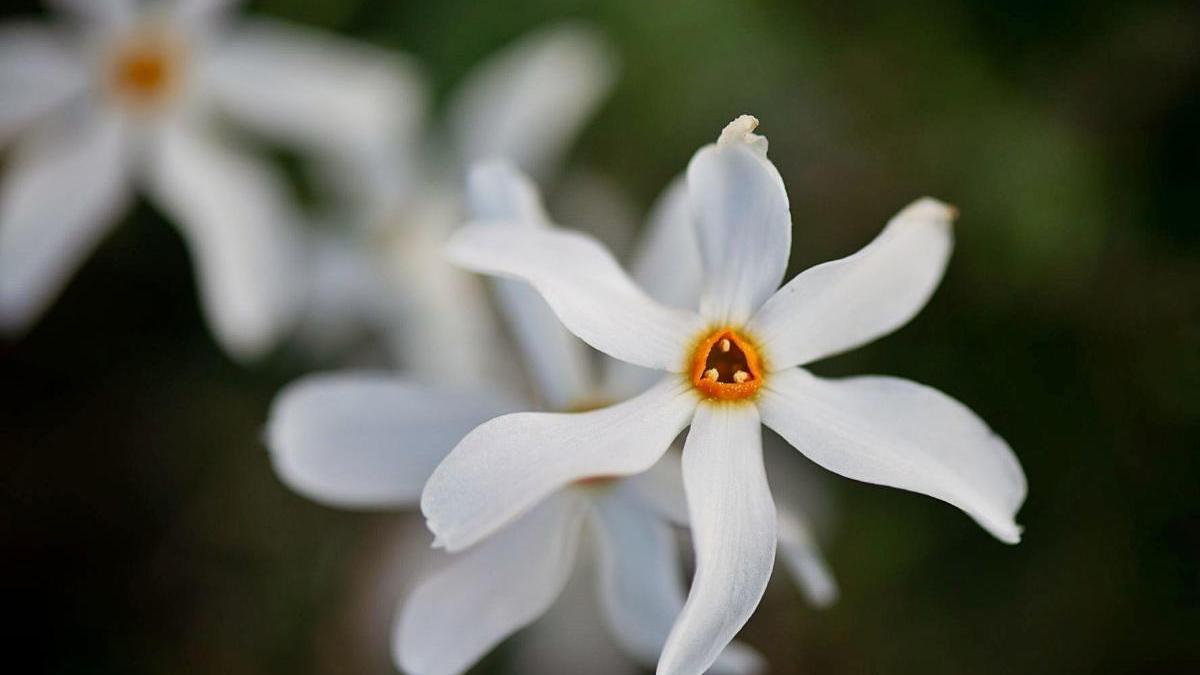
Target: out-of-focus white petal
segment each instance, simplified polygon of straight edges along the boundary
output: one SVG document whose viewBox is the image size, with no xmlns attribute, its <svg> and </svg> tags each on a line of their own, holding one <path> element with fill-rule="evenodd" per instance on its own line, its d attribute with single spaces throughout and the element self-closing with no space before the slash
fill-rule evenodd
<svg viewBox="0 0 1200 675">
<path fill-rule="evenodd" d="M 323 362 L 346 350 L 378 324 L 385 295 L 382 282 L 365 256 L 362 243 L 343 233 L 334 234 L 327 231 L 310 232 L 306 261 L 307 273 L 303 280 L 305 291 L 304 309 L 296 330 L 300 346 Z"/>
<path fill-rule="evenodd" d="M 81 57 L 72 51 L 62 37 L 43 26 L 26 23 L 15 23 L 0 27 L 0 144 L 84 89 L 86 72 Z"/>
<path fill-rule="evenodd" d="M 179 19 L 185 21 L 206 21 L 214 19 L 243 3 L 243 0 L 175 0 L 171 8 L 172 14 Z"/>
<path fill-rule="evenodd" d="M 772 572 L 776 548 L 776 514 L 763 465 L 760 418 L 754 404 L 705 403 L 698 407 L 683 450 L 683 472 L 696 555 L 696 570 L 688 599 L 671 632 L 658 666 L 658 675 L 691 675 L 704 672 L 743 626 L 758 605 Z"/>
<path fill-rule="evenodd" d="M 1021 528 L 1013 520 L 1025 498 L 1027 485 L 1023 470 L 1009 446 L 967 407 L 933 388 L 897 378 L 870 376 L 834 380 L 820 379 L 798 368 L 772 373 L 758 399 L 764 422 L 817 464 L 849 478 L 927 494 L 959 507 L 1000 540 L 1010 543 L 1019 541 Z"/>
<path fill-rule="evenodd" d="M 678 447 L 673 446 L 655 465 L 645 472 L 631 476 L 623 481 L 624 490 L 630 497 L 639 501 L 643 507 L 657 513 L 663 518 L 674 524 L 685 527 L 689 524 L 686 496 L 683 485 L 681 459 Z"/>
<path fill-rule="evenodd" d="M 506 524 L 554 491 L 583 478 L 631 475 L 648 469 L 663 455 L 673 438 L 688 424 L 696 404 L 695 394 L 682 379 L 672 376 L 640 396 L 610 407 L 586 413 L 518 413 L 493 419 L 470 432 L 431 475 L 420 504 L 438 544 L 450 551 L 462 550 Z"/>
<path fill-rule="evenodd" d="M 770 367 L 780 369 L 803 364 L 863 345 L 893 331 L 908 322 L 924 306 L 940 282 L 951 251 L 953 208 L 927 197 L 903 209 L 870 244 L 849 257 L 815 266 L 798 275 L 765 303 L 748 325 L 769 357 Z"/>
<path fill-rule="evenodd" d="M 688 198 L 694 219 L 704 270 L 704 286 L 700 302 L 701 314 L 712 321 L 722 324 L 739 324 L 744 322 L 777 290 L 785 272 L 791 244 L 791 223 L 788 199 L 782 180 L 771 162 L 743 142 L 705 146 L 692 158 L 687 171 Z"/>
<path fill-rule="evenodd" d="M 135 0 L 46 0 L 47 4 L 62 12 L 72 15 L 94 26 L 108 27 L 127 24 L 135 17 L 137 9 Z"/>
<path fill-rule="evenodd" d="M 538 390 L 551 410 L 565 410 L 588 403 L 594 389 L 583 344 L 564 327 L 552 310 L 533 288 L 524 282 L 510 279 L 495 279 L 494 286 L 506 318 L 525 357 L 525 363 L 538 385 Z M 479 163 L 472 167 L 468 181 L 468 195 L 474 217 L 480 222 L 503 228 L 544 228 L 550 225 L 536 186 L 510 163 L 498 160 Z"/>
<path fill-rule="evenodd" d="M 294 317 L 302 296 L 298 278 L 298 234 L 290 230 L 299 221 L 286 199 L 284 187 L 267 167 L 224 143 L 200 126 L 180 120 L 161 129 L 153 154 L 148 179 L 155 198 L 178 224 L 193 255 L 203 307 L 213 330 L 228 351 L 237 358 L 255 358 L 271 347 Z"/>
<path fill-rule="evenodd" d="M 0 183 L 0 331 L 16 332 L 28 327 L 54 298 L 85 255 L 91 251 L 129 199 L 130 157 L 128 137 L 119 119 L 98 114 L 91 114 L 62 124 L 52 124 L 19 145 Z"/>
<path fill-rule="evenodd" d="M 633 658 L 650 668 L 656 664 L 672 625 L 684 604 L 681 566 L 674 533 L 669 525 L 655 514 L 638 507 L 637 502 L 621 495 L 622 485 L 596 501 L 594 528 L 599 540 L 600 573 L 598 577 L 601 605 L 611 633 L 619 645 Z M 731 644 L 709 672 L 739 675 L 761 671 L 764 664 L 760 656 L 743 645 Z"/>
<path fill-rule="evenodd" d="M 634 251 L 630 267 L 633 278 L 650 297 L 665 305 L 696 311 L 699 301 L 702 267 L 692 216 L 687 200 L 686 181 L 680 176 L 671 182 L 651 209 L 646 230 Z M 657 379 L 656 371 L 635 366 L 619 360 L 612 359 L 605 362 L 604 385 L 616 398 L 624 398 L 642 391 Z"/>
<path fill-rule="evenodd" d="M 424 385 L 382 373 L 344 373 L 309 376 L 289 385 L 274 400 L 268 425 L 268 443 L 277 474 L 294 490 L 320 503 L 345 507 L 391 507 L 416 505 L 425 482 L 436 466 L 465 434 L 482 422 L 518 408 L 516 404 L 481 392 L 456 391 Z"/>
<path fill-rule="evenodd" d="M 779 549 L 786 567 L 810 604 L 817 607 L 826 607 L 834 603 L 838 596 L 838 588 L 833 574 L 824 558 L 818 545 L 802 515 L 798 512 L 781 506 L 778 510 L 778 537 Z"/>
<path fill-rule="evenodd" d="M 587 501 L 563 492 L 552 497 L 519 520 L 471 550 L 455 557 L 447 567 L 421 583 L 405 603 L 398 624 L 394 645 L 396 662 L 405 672 L 414 675 L 456 675 L 463 672 L 506 637 L 536 619 L 550 607 L 569 578 L 576 555 Z"/>
<path fill-rule="evenodd" d="M 601 38 L 589 29 L 573 24 L 557 24 L 530 34 L 477 67 L 460 86 L 449 107 L 450 126 L 465 163 L 488 158 L 507 158 L 540 178 L 553 169 L 567 146 L 594 111 L 615 80 L 615 58 Z"/>
<path fill-rule="evenodd" d="M 466 226 L 450 239 L 448 253 L 453 261 L 472 270 L 525 280 L 536 288 L 569 330 L 592 346 L 614 357 L 647 367 L 679 373 L 686 366 L 687 346 L 705 325 L 698 315 L 685 311 L 666 307 L 654 301 L 633 283 L 605 248 L 593 239 L 579 233 L 545 228 L 498 228 L 482 222 Z"/>
<path fill-rule="evenodd" d="M 240 24 L 226 42 L 216 45 L 201 76 L 216 101 L 238 121 L 269 137 L 283 139 L 335 157 L 371 157 L 414 136 L 424 109 L 425 89 L 417 67 L 400 56 L 279 22 L 257 20 Z"/>
</svg>

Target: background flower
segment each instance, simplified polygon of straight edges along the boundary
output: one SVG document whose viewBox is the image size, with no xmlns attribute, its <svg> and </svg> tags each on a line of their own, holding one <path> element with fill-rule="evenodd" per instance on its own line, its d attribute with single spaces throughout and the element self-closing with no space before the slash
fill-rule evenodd
<svg viewBox="0 0 1200 675">
<path fill-rule="evenodd" d="M 437 102 L 482 58 L 537 26 L 565 18 L 586 19 L 609 36 L 624 65 L 614 96 L 570 156 L 609 175 L 645 205 L 729 116 L 748 109 L 771 121 L 771 153 L 786 177 L 796 221 L 790 273 L 856 251 L 914 193 L 940 194 L 960 207 L 955 255 L 943 284 L 919 320 L 886 339 L 813 368 L 823 376 L 886 371 L 952 391 L 1020 448 L 1032 491 L 1020 517 L 1028 533 L 1013 550 L 982 536 L 974 522 L 933 501 L 839 480 L 837 533 L 827 550 L 843 589 L 838 605 L 820 614 L 803 608 L 781 574 L 743 636 L 776 664 L 773 672 L 1122 673 L 1143 670 L 1195 670 L 1198 550 L 1195 439 L 1199 424 L 1200 238 L 1194 219 L 1200 110 L 1198 17 L 1188 3 L 1041 4 L 919 0 L 900 8 L 696 0 L 683 9 L 636 0 L 490 3 L 351 0 L 255 0 L 250 10 L 412 54 L 428 64 Z M 387 657 L 353 650 L 356 615 L 341 603 L 388 546 L 389 518 L 338 513 L 297 497 L 277 482 L 257 436 L 276 390 L 303 371 L 298 361 L 279 356 L 252 376 L 219 353 L 197 312 L 189 256 L 164 214 L 140 203 L 96 251 L 26 339 L 0 347 L 0 540 L 5 548 L 3 594 L 22 620 L 10 636 L 17 653 L 43 672 L 254 673 L 392 673 Z M 41 2 L 6 1 L 5 19 L 43 19 Z M 511 673 L 510 650 L 501 649 L 478 672 Z"/>
</svg>

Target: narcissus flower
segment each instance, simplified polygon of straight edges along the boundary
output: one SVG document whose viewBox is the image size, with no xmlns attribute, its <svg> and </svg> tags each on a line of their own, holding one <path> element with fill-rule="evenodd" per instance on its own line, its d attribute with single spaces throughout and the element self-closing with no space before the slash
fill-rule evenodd
<svg viewBox="0 0 1200 675">
<path fill-rule="evenodd" d="M 557 174 L 567 147 L 598 108 L 615 80 L 616 58 L 606 40 L 587 25 L 564 21 L 536 28 L 478 63 L 450 93 L 444 124 L 418 117 L 390 142 L 325 176 L 346 207 L 329 218 L 347 227 L 323 234 L 315 247 L 308 305 L 300 331 L 307 344 L 327 353 L 341 351 L 365 335 L 384 344 L 393 363 L 416 376 L 471 386 L 505 380 L 505 358 L 483 284 L 474 276 L 447 262 L 441 253 L 447 237 L 469 216 L 463 187 L 469 166 L 478 159 L 507 159 L 542 177 Z"/>
<path fill-rule="evenodd" d="M 569 330 L 592 346 L 622 361 L 668 373 L 645 393 L 612 406 L 583 414 L 515 413 L 489 421 L 468 434 L 433 473 L 422 495 L 422 509 L 439 544 L 452 551 L 467 547 L 519 517 L 563 487 L 590 476 L 631 476 L 654 466 L 678 433 L 690 425 L 681 462 L 697 564 L 690 594 L 666 644 L 657 670 L 661 674 L 698 674 L 708 668 L 757 607 L 774 565 L 778 524 L 761 453 L 761 425 L 765 423 L 817 464 L 850 478 L 925 493 L 957 506 L 1003 542 L 1017 542 L 1021 531 L 1013 519 L 1027 492 L 1024 474 L 1009 446 L 963 405 L 934 389 L 901 379 L 874 376 L 831 380 L 812 376 L 802 365 L 861 345 L 901 327 L 923 307 L 941 279 L 951 249 L 954 209 L 932 199 L 921 199 L 897 214 L 874 241 L 853 256 L 807 269 L 780 289 L 792 240 L 789 204 L 781 177 L 766 156 L 767 140 L 752 133 L 758 122 L 745 115 L 727 126 L 717 143 L 699 150 L 687 169 L 687 189 L 704 265 L 699 313 L 667 307 L 645 294 L 598 242 L 577 233 L 543 228 L 504 230 L 479 223 L 462 229 L 449 243 L 451 258 L 470 269 L 524 280 L 537 289 Z"/>
<path fill-rule="evenodd" d="M 648 666 L 656 662 L 674 620 L 684 604 L 684 587 L 673 525 L 687 525 L 677 454 L 669 454 L 647 473 L 627 478 L 602 474 L 583 476 L 558 488 L 487 538 L 442 565 L 415 587 L 397 620 L 394 647 L 396 661 L 405 671 L 419 675 L 462 673 L 503 639 L 537 619 L 554 604 L 585 551 L 594 555 L 599 606 L 614 643 L 634 660 Z M 269 442 L 277 472 L 290 487 L 322 503 L 353 508 L 414 508 L 421 487 L 435 466 L 465 433 L 488 418 L 513 409 L 585 410 L 634 396 L 658 378 L 654 371 L 607 359 L 599 377 L 593 374 L 588 349 L 562 327 L 542 299 L 524 284 L 504 280 L 496 289 L 534 384 L 535 401 L 438 384 L 429 385 L 382 374 L 334 374 L 309 377 L 287 388 L 276 401 L 269 426 Z M 675 183 L 653 211 L 647 239 L 636 255 L 639 278 L 662 302 L 695 304 L 699 264 L 681 184 Z M 487 163 L 472 172 L 469 183 L 473 211 L 497 231 L 551 228 L 533 184 L 506 163 Z M 795 527 L 785 541 L 807 594 L 822 603 L 829 600 L 833 583 L 800 513 L 788 512 Z M 725 650 L 712 672 L 743 674 L 761 670 L 761 656 L 736 643 Z"/>
<path fill-rule="evenodd" d="M 24 24 L 7 25 L 0 34 L 0 143 L 18 137 L 0 186 L 0 330 L 15 334 L 31 325 L 128 204 L 135 184 L 144 187 L 150 198 L 176 222 L 194 258 L 203 307 L 214 333 L 233 356 L 257 356 L 276 342 L 298 306 L 297 234 L 290 230 L 296 219 L 279 176 L 223 135 L 219 122 L 227 118 L 256 133 L 331 157 L 356 154 L 390 136 L 407 106 L 409 70 L 392 56 L 261 19 L 226 27 L 226 7 L 236 3 L 223 0 L 183 0 L 143 3 L 132 0 L 56 0 L 76 20 L 70 30 Z"/>
</svg>

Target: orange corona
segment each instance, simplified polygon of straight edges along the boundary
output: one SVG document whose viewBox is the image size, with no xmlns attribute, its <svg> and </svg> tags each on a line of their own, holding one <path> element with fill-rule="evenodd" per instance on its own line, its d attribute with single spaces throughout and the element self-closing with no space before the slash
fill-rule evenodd
<svg viewBox="0 0 1200 675">
<path fill-rule="evenodd" d="M 148 29 L 137 34 L 116 50 L 111 67 L 111 86 L 118 98 L 138 107 L 155 106 L 165 101 L 178 86 L 183 66 L 183 56 L 179 44 L 168 35 Z"/>
<path fill-rule="evenodd" d="M 762 386 L 763 370 L 761 358 L 757 350 L 751 342 L 732 328 L 722 328 L 711 333 L 697 344 L 690 361 L 688 373 L 691 384 L 707 398 L 731 401 L 752 398 Z"/>
</svg>

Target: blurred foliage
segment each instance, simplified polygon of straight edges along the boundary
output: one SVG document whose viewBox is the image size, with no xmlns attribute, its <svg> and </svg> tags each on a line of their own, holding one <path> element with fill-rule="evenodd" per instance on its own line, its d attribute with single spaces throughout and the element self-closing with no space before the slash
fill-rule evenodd
<svg viewBox="0 0 1200 675">
<path fill-rule="evenodd" d="M 950 2 L 812 4 L 782 1 L 669 3 L 526 0 L 498 3 L 337 0 L 260 0 L 251 9 L 412 53 L 424 60 L 440 97 L 478 60 L 535 25 L 565 17 L 589 20 L 608 34 L 623 58 L 623 76 L 613 98 L 576 148 L 574 161 L 610 176 L 644 206 L 732 116 L 757 114 L 790 192 L 796 229 L 792 271 L 857 250 L 904 203 L 927 192 L 959 205 L 958 249 L 945 283 L 925 312 L 895 336 L 815 368 L 822 373 L 886 372 L 929 383 L 969 404 L 1014 446 L 1030 479 L 1025 541 L 1013 548 L 998 544 L 962 515 L 927 498 L 831 479 L 841 509 L 827 547 L 844 596 L 830 611 L 810 611 L 781 577 L 744 635 L 771 657 L 775 672 L 1044 673 L 1196 672 L 1200 667 L 1200 291 L 1200 7 L 1187 2 Z M 274 478 L 259 438 L 271 396 L 304 365 L 286 352 L 253 369 L 237 368 L 212 343 L 198 315 L 187 256 L 163 216 L 142 205 L 104 243 L 42 323 L 21 341 L 0 346 L 0 564 L 18 660 L 40 673 L 294 673 L 388 672 L 387 653 L 361 653 L 346 615 L 392 519 L 326 510 L 287 492 Z M 34 2 L 7 2 L 5 18 L 38 13 Z M 504 672 L 503 650 L 480 671 Z"/>
</svg>

